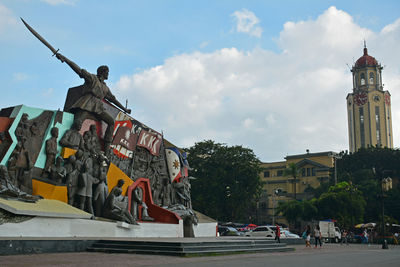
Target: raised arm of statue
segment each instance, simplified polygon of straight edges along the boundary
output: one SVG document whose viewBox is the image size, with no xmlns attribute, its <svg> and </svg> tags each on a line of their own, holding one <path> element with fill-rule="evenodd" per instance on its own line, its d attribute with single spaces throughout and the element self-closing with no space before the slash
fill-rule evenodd
<svg viewBox="0 0 400 267">
<path fill-rule="evenodd" d="M 109 92 L 106 97 L 106 99 L 110 102 L 114 104 L 118 107 L 124 111 L 129 114 L 131 113 L 131 109 L 128 109 L 123 106 L 116 98 L 111 92 Z"/>
<path fill-rule="evenodd" d="M 73 70 L 82 78 L 82 69 L 75 63 L 67 58 L 63 55 L 59 53 L 56 53 L 56 57 L 63 63 L 67 63 L 71 68 Z"/>
</svg>

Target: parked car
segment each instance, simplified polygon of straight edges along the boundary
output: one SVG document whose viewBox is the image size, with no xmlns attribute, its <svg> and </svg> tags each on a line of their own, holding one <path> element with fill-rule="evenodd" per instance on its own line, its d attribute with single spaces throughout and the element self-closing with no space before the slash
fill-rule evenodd
<svg viewBox="0 0 400 267">
<path fill-rule="evenodd" d="M 273 230 L 268 226 L 259 226 L 254 229 L 250 231 L 245 234 L 246 236 L 255 237 L 260 237 L 275 238 L 275 234 L 274 230 Z"/>
<path fill-rule="evenodd" d="M 218 232 L 220 236 L 239 236 L 241 235 L 238 230 L 232 227 L 226 226 L 218 226 Z"/>
<path fill-rule="evenodd" d="M 293 233 L 288 230 L 281 230 L 281 238 L 298 238 L 299 240 L 300 236 L 298 235 Z"/>
</svg>

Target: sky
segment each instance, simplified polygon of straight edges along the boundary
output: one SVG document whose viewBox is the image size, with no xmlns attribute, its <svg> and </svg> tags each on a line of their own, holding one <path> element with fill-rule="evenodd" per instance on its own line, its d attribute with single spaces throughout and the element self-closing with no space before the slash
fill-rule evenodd
<svg viewBox="0 0 400 267">
<path fill-rule="evenodd" d="M 66 0 L 0 0 L 0 108 L 21 105 L 53 110 L 63 109 L 67 89 L 84 83 L 66 64 L 52 57 L 52 53 L 29 32 L 21 22 L 20 16 L 66 57 L 90 72 L 95 73 L 98 66 L 109 65 L 110 73 L 107 83 L 114 95 L 123 103 L 128 99 L 128 107 L 132 109 L 131 116 L 154 129 L 164 133 L 165 138 L 179 147 L 189 147 L 204 140 L 211 140 L 231 146 L 238 145 L 251 149 L 262 162 L 283 161 L 285 156 L 305 153 L 306 149 L 315 152 L 348 150 L 348 139 L 346 97 L 353 89 L 350 68 L 363 53 L 363 44 L 365 39 L 369 54 L 382 63 L 384 89 L 391 93 L 394 144 L 397 149 L 400 139 L 400 2 L 394 0 L 334 1 L 312 0 L 255 1 L 215 0 L 211 1 L 161 0 L 136 1 Z"/>
</svg>

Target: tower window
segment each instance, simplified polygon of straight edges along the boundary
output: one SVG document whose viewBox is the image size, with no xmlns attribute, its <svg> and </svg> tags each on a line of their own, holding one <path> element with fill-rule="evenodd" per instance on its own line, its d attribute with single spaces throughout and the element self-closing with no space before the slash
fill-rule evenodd
<svg viewBox="0 0 400 267">
<path fill-rule="evenodd" d="M 379 112 L 380 114 L 379 106 L 376 106 L 375 109 L 376 128 L 376 134 L 377 142 L 377 146 L 381 146 L 381 142 L 380 129 L 380 116 Z"/>
<path fill-rule="evenodd" d="M 374 84 L 374 75 L 371 71 L 371 73 L 369 73 L 369 82 L 370 84 Z"/>
<path fill-rule="evenodd" d="M 360 78 L 360 83 L 361 85 L 365 85 L 365 74 L 363 73 L 361 73 Z"/>
<path fill-rule="evenodd" d="M 365 138 L 364 121 L 363 107 L 361 107 L 359 108 L 360 122 L 360 131 L 361 143 L 361 147 L 365 147 Z"/>
</svg>

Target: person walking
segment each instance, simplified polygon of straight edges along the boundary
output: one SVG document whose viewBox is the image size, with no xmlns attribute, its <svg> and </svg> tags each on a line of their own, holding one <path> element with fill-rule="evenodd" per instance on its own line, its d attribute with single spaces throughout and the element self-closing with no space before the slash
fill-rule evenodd
<svg viewBox="0 0 400 267">
<path fill-rule="evenodd" d="M 316 227 L 314 229 L 315 246 L 316 249 L 319 241 L 320 248 L 321 247 L 322 247 L 321 237 L 321 233 L 319 225 L 316 225 Z"/>
<path fill-rule="evenodd" d="M 306 236 L 306 247 L 310 247 L 311 248 L 310 242 L 311 236 L 311 229 L 310 225 L 307 225 L 305 233 L 307 234 L 305 234 Z"/>
<path fill-rule="evenodd" d="M 346 245 L 350 245 L 348 243 L 347 235 L 348 236 L 347 230 L 342 230 L 341 237 L 341 245 L 343 245 L 343 243 L 346 243 Z"/>
<path fill-rule="evenodd" d="M 280 230 L 280 228 L 278 224 L 276 224 L 275 235 L 275 241 L 276 239 L 279 244 L 280 242 L 280 233 L 281 235 Z"/>
</svg>

